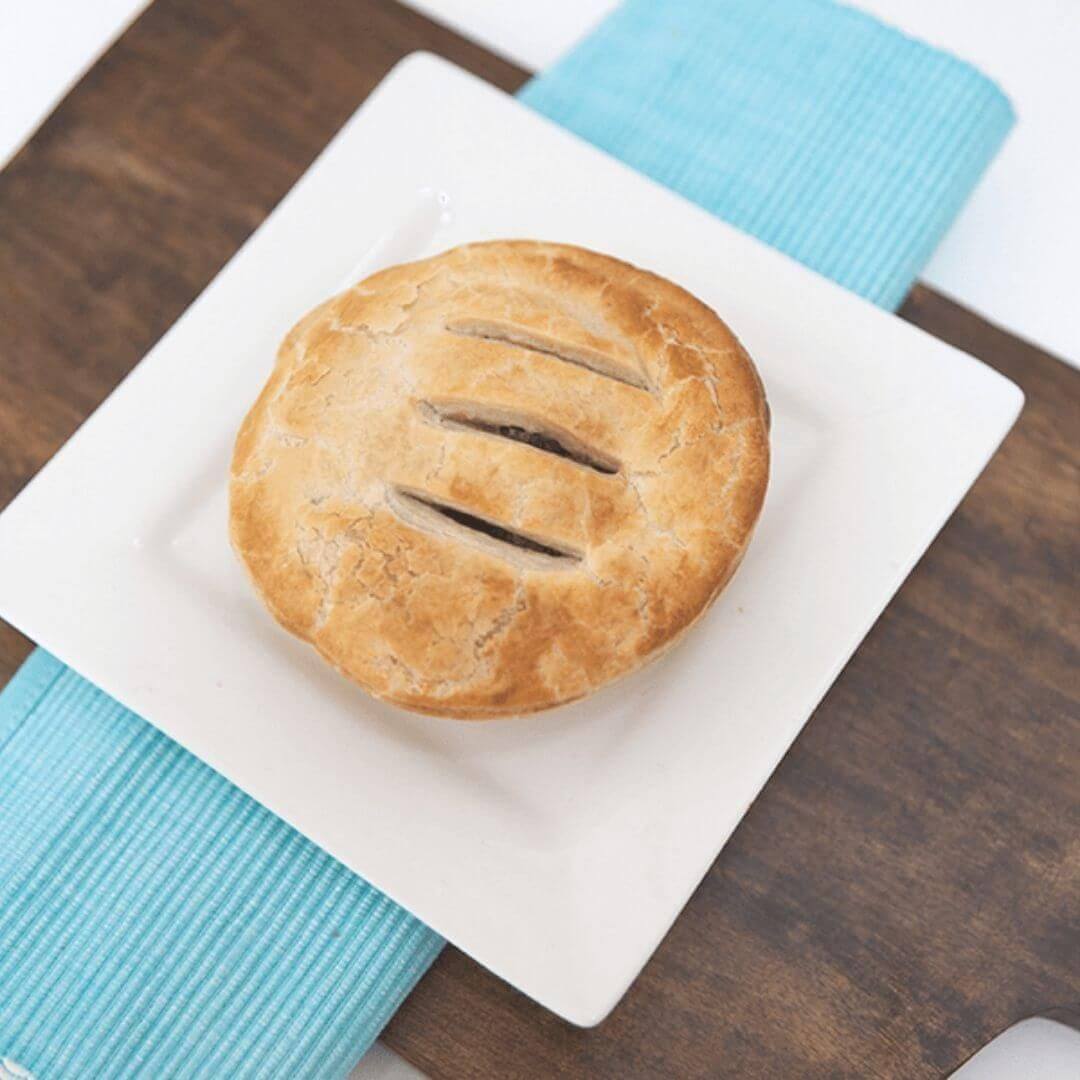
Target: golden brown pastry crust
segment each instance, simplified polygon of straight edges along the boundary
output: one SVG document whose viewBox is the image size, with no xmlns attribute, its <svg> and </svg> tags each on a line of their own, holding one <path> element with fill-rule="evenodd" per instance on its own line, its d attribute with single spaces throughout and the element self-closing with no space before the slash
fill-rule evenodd
<svg viewBox="0 0 1080 1080">
<path fill-rule="evenodd" d="M 286 629 L 312 643 L 329 662 L 373 694 L 411 710 L 462 718 L 484 718 L 539 710 L 580 698 L 660 654 L 700 616 L 731 576 L 743 554 L 762 505 L 768 474 L 768 410 L 760 381 L 747 353 L 715 313 L 678 286 L 618 260 L 574 247 L 525 240 L 465 245 L 428 260 L 384 270 L 315 309 L 289 331 L 271 377 L 239 430 L 232 466 L 229 509 L 232 541 L 268 608 Z M 518 548 L 447 515 L 445 507 L 504 528 L 545 549 Z M 522 430 L 539 431 L 589 464 L 516 440 Z M 489 430 L 502 424 L 513 438 Z"/>
</svg>

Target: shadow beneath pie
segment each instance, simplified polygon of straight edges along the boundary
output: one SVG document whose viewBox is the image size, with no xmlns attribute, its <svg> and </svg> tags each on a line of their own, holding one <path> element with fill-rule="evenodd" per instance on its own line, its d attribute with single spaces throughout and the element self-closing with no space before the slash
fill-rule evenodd
<svg viewBox="0 0 1080 1080">
<path fill-rule="evenodd" d="M 642 669 L 576 703 L 528 716 L 469 722 L 419 716 L 378 702 L 365 709 L 363 720 L 410 747 L 411 752 L 427 757 L 440 771 L 454 775 L 454 786 L 468 788 L 475 799 L 492 807 L 491 835 L 513 838 L 514 845 L 542 852 L 575 844 L 612 819 L 639 813 L 640 790 L 631 784 L 610 783 L 608 774 L 641 775 L 665 773 L 674 759 L 697 752 L 692 744 L 671 742 L 670 690 L 702 663 L 701 648 L 710 651 L 707 639 L 689 640 Z"/>
</svg>

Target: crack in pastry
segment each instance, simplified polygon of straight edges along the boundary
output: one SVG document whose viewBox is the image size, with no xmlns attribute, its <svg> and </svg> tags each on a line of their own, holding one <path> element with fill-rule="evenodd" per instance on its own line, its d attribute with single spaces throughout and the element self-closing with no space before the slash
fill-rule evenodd
<svg viewBox="0 0 1080 1080">
<path fill-rule="evenodd" d="M 565 245 L 498 240 L 456 248 L 433 258 L 384 270 L 312 310 L 286 335 L 270 378 L 237 434 L 230 481 L 230 533 L 233 544 L 269 611 L 286 629 L 309 642 L 339 671 L 385 701 L 417 711 L 467 720 L 526 713 L 576 700 L 627 674 L 669 649 L 703 614 L 739 565 L 760 512 L 768 477 L 768 410 L 760 380 L 742 346 L 714 312 L 669 281 L 605 256 Z"/>
</svg>

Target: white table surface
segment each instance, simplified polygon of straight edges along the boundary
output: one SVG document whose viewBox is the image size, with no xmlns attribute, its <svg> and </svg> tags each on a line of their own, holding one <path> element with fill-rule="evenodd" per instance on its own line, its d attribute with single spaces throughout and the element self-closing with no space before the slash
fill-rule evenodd
<svg viewBox="0 0 1080 1080">
<path fill-rule="evenodd" d="M 0 0 L 0 169 L 34 131 L 74 83 L 143 8 L 149 0 Z"/>
<path fill-rule="evenodd" d="M 1010 329 L 1080 365 L 1080 317 L 1076 317 L 1074 252 L 1080 249 L 1080 138 L 1077 118 L 1080 95 L 1080 3 L 1075 0 L 982 0 L 974 19 L 972 0 L 862 0 L 862 6 L 914 35 L 956 52 L 994 77 L 1011 97 L 1021 120 L 1005 148 L 925 272 L 922 279 Z M 12 0 L 0 6 L 0 168 L 11 157 L 80 76 L 143 8 L 147 0 L 42 0 L 20 4 Z M 557 57 L 615 5 L 614 0 L 411 0 L 412 5 L 529 68 L 537 71 Z M 1022 1074 L 1035 1080 L 1063 1080 L 1080 1075 L 1080 1034 L 1047 1021 L 1033 1020 L 1012 1028 L 956 1073 L 957 1080 L 1002 1080 Z M 378 1043 L 353 1072 L 349 1080 L 414 1080 L 421 1074 Z"/>
<path fill-rule="evenodd" d="M 347 1080 L 422 1080 L 425 1075 L 380 1042 L 376 1042 L 350 1074 Z M 992 1077 L 984 1077 L 971 1076 L 963 1080 L 996 1080 Z"/>
</svg>

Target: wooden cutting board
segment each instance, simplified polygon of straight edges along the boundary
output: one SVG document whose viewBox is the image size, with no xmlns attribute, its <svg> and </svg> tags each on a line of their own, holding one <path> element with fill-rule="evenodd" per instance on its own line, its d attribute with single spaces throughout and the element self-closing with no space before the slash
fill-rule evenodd
<svg viewBox="0 0 1080 1080">
<path fill-rule="evenodd" d="M 623 1003 L 597 1030 L 572 1029 L 497 980 L 455 949 L 448 948 L 386 1030 L 385 1040 L 433 1077 L 936 1076 L 948 1072 L 1014 1019 L 1080 1003 L 1080 374 L 923 287 L 915 287 L 900 315 L 993 365 L 1022 386 L 1029 401 L 1016 429 L 839 678 Z M 508 91 L 518 88 L 527 73 L 388 0 L 157 0 L 83 80 L 0 177 L 0 505 L 5 505 L 178 316 L 305 169 L 325 143 L 400 56 L 421 47 L 441 54 Z M 32 645 L 0 623 L 0 680 L 10 676 Z"/>
</svg>

